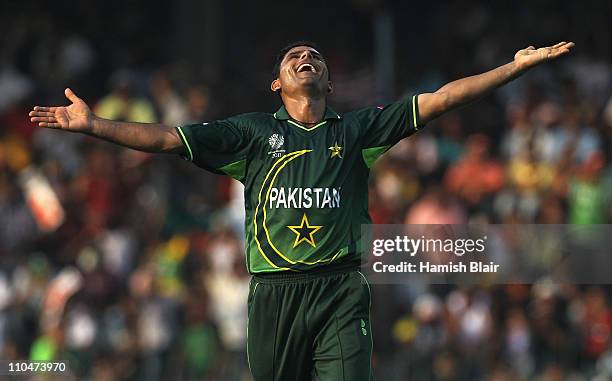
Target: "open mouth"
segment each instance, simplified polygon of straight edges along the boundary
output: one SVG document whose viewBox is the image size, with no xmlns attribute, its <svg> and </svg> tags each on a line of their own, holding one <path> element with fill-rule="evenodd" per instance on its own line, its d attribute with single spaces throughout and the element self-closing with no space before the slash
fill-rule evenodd
<svg viewBox="0 0 612 381">
<path fill-rule="evenodd" d="M 316 73 L 316 71 L 315 67 L 311 64 L 307 63 L 302 63 L 304 64 L 299 65 L 297 69 L 298 74 L 299 73 L 304 72 L 309 72 Z"/>
</svg>

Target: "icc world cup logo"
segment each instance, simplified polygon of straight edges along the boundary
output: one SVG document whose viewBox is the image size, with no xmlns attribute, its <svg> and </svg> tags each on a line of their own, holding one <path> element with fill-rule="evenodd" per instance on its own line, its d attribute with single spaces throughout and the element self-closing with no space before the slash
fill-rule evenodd
<svg viewBox="0 0 612 381">
<path fill-rule="evenodd" d="M 274 150 L 278 150 L 284 143 L 284 138 L 282 135 L 274 134 L 272 135 L 271 135 L 269 139 L 269 143 L 273 151 Z"/>
</svg>

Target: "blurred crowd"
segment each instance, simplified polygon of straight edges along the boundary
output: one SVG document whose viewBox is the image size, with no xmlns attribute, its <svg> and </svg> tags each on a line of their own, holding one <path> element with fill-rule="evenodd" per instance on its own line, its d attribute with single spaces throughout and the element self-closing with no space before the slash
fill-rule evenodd
<svg viewBox="0 0 612 381">
<path fill-rule="evenodd" d="M 45 7 L 34 15 L 14 9 L 0 16 L 6 31 L 0 40 L 3 55 L 0 61 L 0 359 L 68 360 L 73 373 L 84 380 L 249 380 L 245 351 L 248 279 L 243 256 L 243 190 L 238 182 L 203 171 L 180 158 L 132 151 L 76 134 L 37 128 L 28 122 L 27 111 L 35 104 L 63 104 L 62 89 L 69 84 L 100 116 L 113 119 L 181 125 L 251 111 L 242 105 L 272 112 L 278 107 L 276 96 L 259 97 L 267 87 L 266 81 L 241 81 L 253 71 L 262 79 L 271 68 L 257 64 L 283 45 L 273 46 L 240 72 L 230 64 L 223 78 L 212 81 L 184 62 L 165 61 L 146 64 L 129 55 L 143 54 L 129 38 L 127 48 L 99 31 L 81 34 L 67 27 L 62 16 Z M 611 61 L 600 46 L 612 46 L 609 35 L 596 36 L 610 26 L 590 7 L 575 8 L 569 1 L 554 6 L 542 1 L 528 11 L 468 1 L 470 7 L 452 5 L 422 9 L 424 16 L 415 22 L 424 40 L 413 46 L 413 30 L 397 21 L 397 96 L 434 90 L 447 81 L 510 61 L 513 52 L 532 43 L 530 25 L 543 29 L 541 38 L 574 37 L 578 47 L 571 58 L 533 71 L 482 101 L 436 120 L 416 135 L 397 144 L 373 169 L 370 184 L 370 212 L 375 223 L 438 224 L 606 224 L 612 221 L 612 74 Z M 414 283 L 373 287 L 374 371 L 380 380 L 524 380 L 555 381 L 612 379 L 612 288 L 551 284 L 457 287 Z M 321 40 L 337 87 L 331 104 L 340 112 L 377 103 L 369 44 L 356 43 L 351 34 L 351 20 L 367 20 L 367 2 L 348 2 L 328 15 L 346 27 L 336 35 L 313 35 Z M 124 8 L 124 16 L 148 26 L 137 14 L 146 4 Z M 510 20 L 520 20 L 516 34 L 502 32 Z M 355 37 L 370 34 L 369 26 L 352 27 Z M 440 33 L 440 24 L 458 31 L 454 36 Z M 388 2 L 392 10 L 403 11 L 404 5 Z M 580 30 L 587 19 L 595 32 Z M 227 57 L 234 58 L 240 48 L 233 45 Z M 427 54 L 407 55 L 420 49 Z"/>
</svg>

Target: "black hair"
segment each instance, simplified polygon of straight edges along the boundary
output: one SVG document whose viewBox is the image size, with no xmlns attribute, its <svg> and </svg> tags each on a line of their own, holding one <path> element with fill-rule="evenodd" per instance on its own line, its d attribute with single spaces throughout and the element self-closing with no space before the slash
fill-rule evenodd
<svg viewBox="0 0 612 381">
<path fill-rule="evenodd" d="M 283 60 L 286 54 L 292 49 L 299 46 L 305 46 L 310 47 L 320 52 L 318 45 L 312 41 L 302 40 L 303 41 L 298 41 L 290 43 L 284 47 L 277 53 L 276 60 L 274 65 L 272 74 L 274 79 L 278 78 L 280 71 L 280 67 Z"/>
</svg>

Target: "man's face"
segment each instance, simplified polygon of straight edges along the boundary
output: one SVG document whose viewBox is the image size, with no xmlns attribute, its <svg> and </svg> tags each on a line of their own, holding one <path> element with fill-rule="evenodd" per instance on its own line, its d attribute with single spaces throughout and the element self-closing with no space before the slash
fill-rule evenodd
<svg viewBox="0 0 612 381">
<path fill-rule="evenodd" d="M 329 75 L 326 63 L 320 53 L 312 47 L 304 46 L 299 46 L 291 49 L 284 57 L 280 65 L 279 78 L 272 82 L 272 91 L 282 90 L 283 93 L 288 94 L 299 92 L 306 92 L 312 95 L 326 95 L 331 89 L 331 85 L 329 81 Z"/>
</svg>

